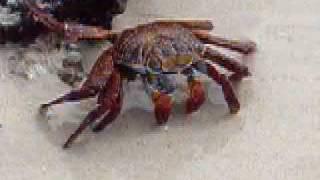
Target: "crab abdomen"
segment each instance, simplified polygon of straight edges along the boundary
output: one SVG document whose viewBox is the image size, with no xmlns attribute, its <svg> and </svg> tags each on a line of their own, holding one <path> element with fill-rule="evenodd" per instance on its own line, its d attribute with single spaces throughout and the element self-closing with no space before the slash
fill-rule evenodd
<svg viewBox="0 0 320 180">
<path fill-rule="evenodd" d="M 164 71 L 174 71 L 178 68 L 199 59 L 199 53 L 203 50 L 203 45 L 191 32 L 179 25 L 170 26 L 159 23 L 151 23 L 153 24 L 141 25 L 136 28 L 124 31 L 122 35 L 115 44 L 115 52 L 114 61 L 117 63 L 135 66 L 146 66 L 152 69 L 160 69 Z"/>
</svg>

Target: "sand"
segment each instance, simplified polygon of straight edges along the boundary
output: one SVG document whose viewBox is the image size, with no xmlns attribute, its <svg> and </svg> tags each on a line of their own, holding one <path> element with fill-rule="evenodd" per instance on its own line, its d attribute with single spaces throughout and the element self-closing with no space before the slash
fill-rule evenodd
<svg viewBox="0 0 320 180">
<path fill-rule="evenodd" d="M 125 14 L 118 17 L 114 22 L 116 30 L 161 18 L 209 18 L 215 23 L 215 33 L 228 37 L 254 40 L 258 45 L 258 51 L 254 56 L 244 59 L 254 75 L 237 86 L 237 93 L 242 105 L 239 115 L 230 116 L 224 103 L 207 102 L 199 112 L 187 118 L 177 107 L 167 126 L 162 128 L 155 127 L 153 114 L 141 103 L 138 107 L 129 106 L 111 127 L 96 135 L 87 130 L 71 149 L 63 150 L 61 146 L 88 111 L 90 104 L 70 104 L 56 107 L 50 115 L 50 122 L 38 115 L 38 105 L 69 90 L 68 86 L 59 81 L 55 75 L 49 74 L 29 80 L 12 76 L 2 76 L 0 80 L 0 122 L 2 126 L 0 130 L 0 179 L 7 180 L 90 180 L 145 180 L 198 180 L 202 179 L 249 180 L 320 179 L 320 163 L 319 150 L 320 146 L 319 101 L 320 81 L 319 60 L 320 25 L 318 20 L 320 1 L 316 0 L 303 1 L 249 0 L 242 1 L 234 0 L 227 1 L 211 0 L 160 0 L 130 0 Z M 136 96 L 129 93 L 124 101 L 135 101 L 134 98 L 145 98 L 140 94 Z M 98 54 L 94 53 L 87 60 L 89 65 Z M 1 49 L 2 58 L 6 58 L 7 49 Z"/>
</svg>

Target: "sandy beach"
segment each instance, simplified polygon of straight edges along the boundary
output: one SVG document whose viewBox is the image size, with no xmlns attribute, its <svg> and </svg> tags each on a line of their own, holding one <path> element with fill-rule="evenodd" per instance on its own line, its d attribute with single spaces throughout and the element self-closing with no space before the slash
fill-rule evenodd
<svg viewBox="0 0 320 180">
<path fill-rule="evenodd" d="M 210 19 L 216 27 L 212 33 L 235 39 L 251 39 L 257 43 L 258 51 L 250 57 L 237 56 L 249 66 L 252 76 L 239 84 L 235 89 L 241 103 L 241 111 L 235 115 L 230 115 L 226 106 L 219 98 L 219 88 L 209 88 L 209 93 L 215 93 L 217 100 L 207 101 L 198 113 L 187 117 L 182 111 L 182 105 L 178 103 L 167 125 L 161 128 L 154 126 L 155 122 L 151 104 L 146 99 L 139 87 L 134 85 L 126 90 L 126 107 L 111 127 L 98 134 L 94 134 L 88 129 L 71 148 L 63 151 L 62 146 L 66 139 L 76 128 L 93 105 L 93 101 L 56 106 L 50 113 L 49 121 L 38 113 L 39 105 L 68 91 L 70 87 L 60 81 L 55 74 L 47 73 L 29 80 L 3 72 L 0 78 L 0 144 L 0 179 L 5 180 L 210 180 L 218 179 L 222 180 L 311 180 L 320 178 L 320 157 L 319 153 L 320 143 L 320 73 L 319 69 L 320 65 L 320 24 L 319 19 L 320 1 L 316 0 L 301 1 L 297 0 L 285 1 L 267 0 L 231 0 L 227 1 L 213 0 L 160 0 L 129 0 L 127 11 L 114 20 L 114 28 L 118 30 L 159 19 Z M 89 50 L 85 55 L 86 68 L 91 66 L 99 54 L 96 50 Z M 9 48 L 0 48 L 0 63 L 3 67 L 11 53 L 16 52 Z"/>
</svg>

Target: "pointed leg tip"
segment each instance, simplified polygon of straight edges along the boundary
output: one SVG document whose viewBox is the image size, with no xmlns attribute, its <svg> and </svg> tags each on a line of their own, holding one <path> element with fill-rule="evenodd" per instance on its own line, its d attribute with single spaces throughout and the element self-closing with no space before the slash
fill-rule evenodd
<svg viewBox="0 0 320 180">
<path fill-rule="evenodd" d="M 252 74 L 249 70 L 248 67 L 245 67 L 242 71 L 238 73 L 234 73 L 229 76 L 228 75 L 228 79 L 232 82 L 236 82 L 240 81 L 244 78 L 252 76 Z"/>
<path fill-rule="evenodd" d="M 207 21 L 207 30 L 213 30 L 214 29 L 214 25 L 211 21 Z"/>
<path fill-rule="evenodd" d="M 64 144 L 62 148 L 65 150 L 70 148 L 70 145 L 68 144 Z"/>
<path fill-rule="evenodd" d="M 237 114 L 239 112 L 240 108 L 240 106 L 232 106 L 234 107 L 230 107 L 230 114 Z"/>
<path fill-rule="evenodd" d="M 48 111 L 49 107 L 48 104 L 42 104 L 39 108 L 39 113 L 42 115 L 46 115 Z"/>
<path fill-rule="evenodd" d="M 103 129 L 99 127 L 96 126 L 92 128 L 92 132 L 96 133 L 100 133 Z"/>
<path fill-rule="evenodd" d="M 243 48 L 244 46 L 243 53 L 247 55 L 257 51 L 257 44 L 255 42 L 251 41 L 246 41 L 248 42 L 244 42 Z"/>
</svg>

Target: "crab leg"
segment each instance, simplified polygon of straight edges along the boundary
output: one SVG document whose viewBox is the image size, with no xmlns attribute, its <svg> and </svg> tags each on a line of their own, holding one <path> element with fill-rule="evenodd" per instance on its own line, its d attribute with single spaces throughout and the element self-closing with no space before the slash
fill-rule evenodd
<svg viewBox="0 0 320 180">
<path fill-rule="evenodd" d="M 238 112 L 240 108 L 240 104 L 235 94 L 231 84 L 230 82 L 224 74 L 220 74 L 213 65 L 209 63 L 204 61 L 204 64 L 200 63 L 194 65 L 195 68 L 201 72 L 208 75 L 211 78 L 215 81 L 222 86 L 223 94 L 224 92 L 224 97 L 228 105 L 230 112 L 230 113 L 234 114 Z M 200 66 L 202 66 L 205 65 L 206 69 L 204 69 Z"/>
<path fill-rule="evenodd" d="M 204 102 L 205 100 L 205 91 L 202 83 L 197 76 L 196 72 L 198 71 L 197 69 L 193 67 L 193 64 L 190 66 L 181 71 L 181 74 L 187 76 L 188 88 L 188 94 L 189 96 L 186 102 L 186 113 L 189 114 L 190 114 L 198 110 Z"/>
<path fill-rule="evenodd" d="M 64 34 L 66 38 L 72 41 L 85 40 L 110 40 L 108 41 L 114 42 L 117 37 L 118 37 L 119 33 L 110 31 L 105 29 L 93 26 L 89 26 L 77 24 L 70 24 L 64 23 Z"/>
<path fill-rule="evenodd" d="M 254 42 L 250 41 L 243 41 L 226 39 L 218 36 L 211 35 L 208 31 L 194 30 L 191 32 L 198 38 L 202 41 L 207 44 L 212 44 L 230 49 L 245 54 L 249 54 L 256 50 L 256 45 Z"/>
<path fill-rule="evenodd" d="M 211 21 L 207 20 L 156 20 L 155 23 L 161 23 L 170 25 L 173 24 L 179 24 L 186 28 L 191 29 L 208 30 L 212 30 L 214 27 Z"/>
<path fill-rule="evenodd" d="M 112 48 L 110 48 L 104 52 L 98 59 L 94 66 L 93 67 L 87 80 L 83 83 L 82 87 L 78 90 L 73 90 L 70 92 L 48 103 L 41 105 L 40 110 L 41 111 L 43 111 L 47 109 L 52 105 L 61 104 L 65 102 L 70 102 L 79 101 L 83 99 L 90 98 L 94 97 L 103 87 L 110 77 L 113 70 L 112 52 Z"/>
<path fill-rule="evenodd" d="M 206 59 L 208 59 L 214 63 L 218 64 L 230 71 L 234 73 L 228 78 L 231 80 L 235 81 L 239 81 L 244 77 L 250 76 L 251 75 L 247 67 L 243 65 L 234 59 L 223 54 L 218 51 L 208 47 L 205 47 L 205 48 L 201 56 Z"/>
<path fill-rule="evenodd" d="M 45 112 L 50 106 L 64 103 L 65 102 L 71 102 L 80 101 L 80 100 L 94 97 L 97 93 L 98 92 L 94 89 L 92 89 L 84 87 L 79 90 L 74 90 L 52 101 L 48 103 L 44 104 L 41 105 L 40 110 L 41 112 Z"/>
<path fill-rule="evenodd" d="M 101 105 L 94 110 L 90 112 L 82 122 L 76 131 L 72 134 L 71 135 L 63 146 L 64 149 L 69 148 L 70 146 L 77 137 L 91 124 L 104 114 L 107 110 Z"/>
<path fill-rule="evenodd" d="M 63 148 L 68 148 L 73 142 L 87 127 L 93 123 L 100 117 L 106 113 L 108 112 L 108 113 L 103 120 L 99 123 L 97 128 L 94 129 L 99 130 L 101 130 L 98 128 L 104 128 L 107 124 L 107 122 L 110 123 L 114 120 L 119 113 L 114 114 L 117 109 L 121 108 L 121 103 L 118 101 L 122 99 L 122 82 L 121 77 L 119 72 L 115 70 L 109 80 L 102 92 L 100 92 L 98 99 L 98 104 L 99 104 L 97 108 L 90 112 L 80 125 L 76 131 L 70 136 L 64 145 Z"/>
<path fill-rule="evenodd" d="M 62 33 L 67 39 L 71 41 L 75 41 L 84 39 L 91 40 L 114 40 L 117 36 L 119 34 L 105 29 L 93 26 L 88 26 L 77 24 L 71 24 L 60 22 L 58 21 L 49 14 L 48 13 L 44 13 L 37 5 L 29 0 L 24 0 L 24 3 L 28 8 L 31 14 L 33 15 L 34 19 L 40 22 L 45 26 L 51 31 L 59 33 Z"/>
<path fill-rule="evenodd" d="M 105 127 L 114 121 L 120 113 L 122 108 L 123 100 L 123 95 L 122 88 L 121 86 L 121 91 L 118 96 L 118 97 L 110 109 L 108 113 L 98 124 L 93 127 L 93 132 L 98 132 L 102 131 Z"/>
<path fill-rule="evenodd" d="M 100 132 L 104 129 L 115 120 L 120 113 L 121 111 L 121 106 L 123 105 L 119 103 L 121 102 L 116 102 L 120 104 L 115 104 L 116 107 L 113 107 L 108 113 L 98 124 L 93 127 L 92 131 L 96 133 Z"/>
</svg>

